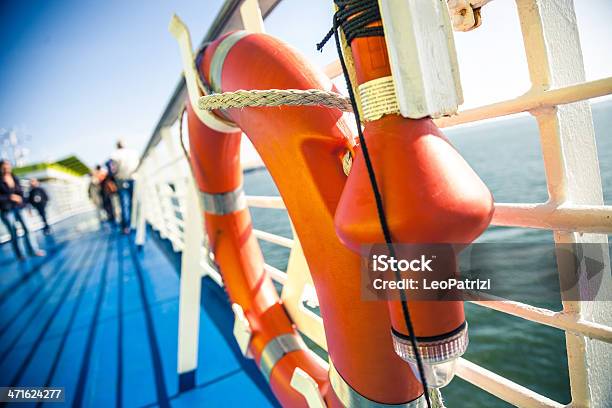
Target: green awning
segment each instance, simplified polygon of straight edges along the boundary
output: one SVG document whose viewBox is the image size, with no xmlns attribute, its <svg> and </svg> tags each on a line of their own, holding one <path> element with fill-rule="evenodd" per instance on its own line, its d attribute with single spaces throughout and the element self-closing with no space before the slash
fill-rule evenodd
<svg viewBox="0 0 612 408">
<path fill-rule="evenodd" d="M 42 162 L 16 168 L 12 171 L 18 176 L 24 176 L 30 173 L 47 169 L 53 169 L 77 176 L 83 176 L 91 172 L 90 171 L 89 167 L 83 163 L 80 159 L 75 156 L 70 156 L 55 162 Z"/>
</svg>

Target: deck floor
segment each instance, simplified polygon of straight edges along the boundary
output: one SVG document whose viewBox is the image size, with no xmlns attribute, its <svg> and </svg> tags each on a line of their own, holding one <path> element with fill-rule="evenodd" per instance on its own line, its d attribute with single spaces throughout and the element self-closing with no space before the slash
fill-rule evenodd
<svg viewBox="0 0 612 408">
<path fill-rule="evenodd" d="M 184 407 L 191 406 L 214 407 L 261 407 L 278 406 L 252 361 L 242 358 L 231 333 L 233 320 L 224 292 L 208 279 L 203 279 L 199 367 L 195 374 L 195 388 L 180 393 L 177 370 L 178 297 L 179 279 L 176 266 L 164 254 L 164 245 L 149 237 L 143 251 L 137 251 L 132 238 L 103 228 L 93 229 L 91 219 L 78 217 L 56 226 L 54 236 L 42 244 L 48 251 L 47 257 L 19 263 L 13 260 L 10 245 L 0 245 L 0 386 L 42 386 L 65 387 L 66 405 L 93 407 L 123 406 L 128 407 Z M 16 407 L 36 405 L 19 403 Z"/>
</svg>

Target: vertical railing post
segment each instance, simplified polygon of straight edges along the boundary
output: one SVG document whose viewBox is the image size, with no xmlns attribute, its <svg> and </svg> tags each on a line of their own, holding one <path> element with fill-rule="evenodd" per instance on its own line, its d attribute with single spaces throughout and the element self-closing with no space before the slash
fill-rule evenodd
<svg viewBox="0 0 612 408">
<path fill-rule="evenodd" d="M 297 235 L 292 224 L 293 245 L 290 252 L 287 268 L 287 280 L 283 287 L 281 294 L 281 298 L 286 309 L 293 322 L 299 327 L 301 331 L 323 349 L 327 349 L 327 343 L 321 317 L 312 312 L 306 312 L 302 302 L 306 288 L 308 287 L 314 292 L 314 286 L 307 262 Z"/>
<path fill-rule="evenodd" d="M 141 210 L 139 203 L 139 197 L 138 190 L 141 184 L 136 180 L 137 176 L 135 174 L 133 177 L 134 180 L 133 183 L 132 197 L 131 198 L 132 202 L 130 218 L 130 228 L 134 230 L 137 226 L 137 222 L 138 214 Z"/>
<path fill-rule="evenodd" d="M 145 164 L 146 168 L 147 187 L 146 197 L 147 215 L 152 226 L 156 230 L 161 234 L 162 232 L 162 224 L 161 207 L 159 199 L 156 181 L 158 177 L 153 168 L 153 163 L 156 163 L 154 149 L 153 148 L 150 153 Z"/>
<path fill-rule="evenodd" d="M 532 112 L 538 121 L 551 207 L 566 204 L 603 205 L 602 188 L 591 112 L 589 102 L 585 101 Z M 572 0 L 517 0 L 533 93 L 585 81 L 584 67 L 574 9 Z M 569 258 L 577 261 L 570 262 L 558 252 L 557 256 L 561 284 L 571 282 L 579 276 L 576 289 L 570 297 L 563 295 L 563 312 L 585 320 L 608 325 L 612 325 L 612 308 L 607 300 L 612 299 L 612 280 L 610 276 L 610 263 L 606 235 L 570 233 L 554 231 L 555 242 L 561 244 L 574 244 L 595 243 L 600 244 L 599 254 L 592 254 L 603 266 L 600 286 L 586 280 L 588 273 L 586 263 L 580 263 L 584 255 L 575 249 Z M 582 336 L 566 332 L 566 341 L 572 401 L 572 407 L 604 407 L 610 401 L 612 390 L 609 375 L 612 370 L 612 345 Z"/>
<path fill-rule="evenodd" d="M 177 209 L 172 198 L 178 203 L 178 209 L 182 214 L 183 208 L 181 194 L 182 173 L 176 169 L 181 169 L 181 165 L 177 162 L 172 165 L 173 171 L 169 172 L 171 176 L 165 180 L 173 185 L 175 194 L 173 197 L 167 197 L 167 224 L 172 244 L 175 251 L 180 250 L 180 245 L 179 238 L 180 231 L 176 214 Z M 167 154 L 170 160 L 183 156 L 177 137 L 174 136 L 169 126 L 161 130 L 161 142 L 165 145 Z"/>
<path fill-rule="evenodd" d="M 159 171 L 154 172 L 149 176 L 154 178 L 154 182 L 152 186 L 154 195 L 153 199 L 156 206 L 157 214 L 156 220 L 158 225 L 156 225 L 161 238 L 166 239 L 170 239 L 170 230 L 168 224 L 167 212 L 168 204 L 168 198 L 160 188 L 166 184 L 164 174 L 160 174 Z M 152 162 L 157 164 L 165 162 L 160 150 L 161 146 L 158 144 L 151 153 L 151 158 Z M 159 131 L 163 135 L 164 133 L 169 131 L 168 128 L 163 128 Z"/>
<path fill-rule="evenodd" d="M 132 214 L 136 216 L 134 225 L 136 229 L 135 243 L 139 249 L 143 248 L 146 238 L 146 216 L 147 218 L 146 209 L 146 199 L 145 194 L 147 190 L 145 185 L 147 176 L 146 171 L 146 164 L 144 164 L 139 173 L 139 177 L 137 178 L 134 193 L 134 200 L 136 211 Z"/>
<path fill-rule="evenodd" d="M 203 220 L 197 187 L 190 171 L 186 173 L 180 182 L 181 186 L 180 190 L 184 195 L 183 203 L 184 213 L 184 234 L 183 238 L 184 244 L 182 254 L 181 265 L 179 305 L 179 317 L 177 370 L 179 375 L 179 387 L 181 392 L 195 387 L 195 372 L 198 360 L 200 308 L 202 275 L 203 271 L 201 266 L 204 237 L 203 228 Z M 190 165 L 186 160 L 180 164 L 186 163 L 188 170 Z"/>
</svg>

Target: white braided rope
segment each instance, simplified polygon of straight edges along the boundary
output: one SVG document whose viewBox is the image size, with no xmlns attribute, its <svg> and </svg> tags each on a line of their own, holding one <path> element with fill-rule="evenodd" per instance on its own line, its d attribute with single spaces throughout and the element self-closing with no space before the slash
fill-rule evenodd
<svg viewBox="0 0 612 408">
<path fill-rule="evenodd" d="M 320 106 L 338 109 L 347 112 L 352 112 L 350 99 L 334 92 L 313 89 L 309 90 L 285 89 L 281 90 L 277 89 L 272 89 L 268 90 L 241 90 L 223 93 L 207 95 L 200 97 L 198 104 L 199 108 L 203 110 L 209 110 L 250 107 L 291 106 Z"/>
<path fill-rule="evenodd" d="M 444 404 L 444 401 L 441 393 L 439 389 L 433 388 L 434 389 L 429 389 L 430 399 L 430 400 L 432 404 L 432 408 L 446 408 Z"/>
</svg>

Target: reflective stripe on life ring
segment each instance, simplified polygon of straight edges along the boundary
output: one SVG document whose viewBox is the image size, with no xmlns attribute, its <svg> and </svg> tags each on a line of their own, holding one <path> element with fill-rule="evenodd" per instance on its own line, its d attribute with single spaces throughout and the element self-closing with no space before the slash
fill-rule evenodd
<svg viewBox="0 0 612 408">
<path fill-rule="evenodd" d="M 204 192 L 200 192 L 200 196 L 206 213 L 217 215 L 224 215 L 233 213 L 247 208 L 247 204 L 246 199 L 242 185 L 230 192 L 213 194 Z"/>
<path fill-rule="evenodd" d="M 222 40 L 217 47 L 211 61 L 209 77 L 210 86 L 214 92 L 222 92 L 222 79 L 223 65 L 228 54 L 232 47 L 240 40 L 250 34 L 245 31 L 238 31 L 229 35 Z"/>
<path fill-rule="evenodd" d="M 416 399 L 405 403 L 395 404 L 380 403 L 369 399 L 360 394 L 347 383 L 337 371 L 330 359 L 329 376 L 330 384 L 338 398 L 346 408 L 423 408 L 427 407 L 425 396 L 422 395 Z"/>
<path fill-rule="evenodd" d="M 269 341 L 263 349 L 260 362 L 260 370 L 266 379 L 269 382 L 271 372 L 278 361 L 290 352 L 301 350 L 306 350 L 307 348 L 302 339 L 297 334 L 283 334 L 285 335 L 280 335 Z"/>
</svg>

